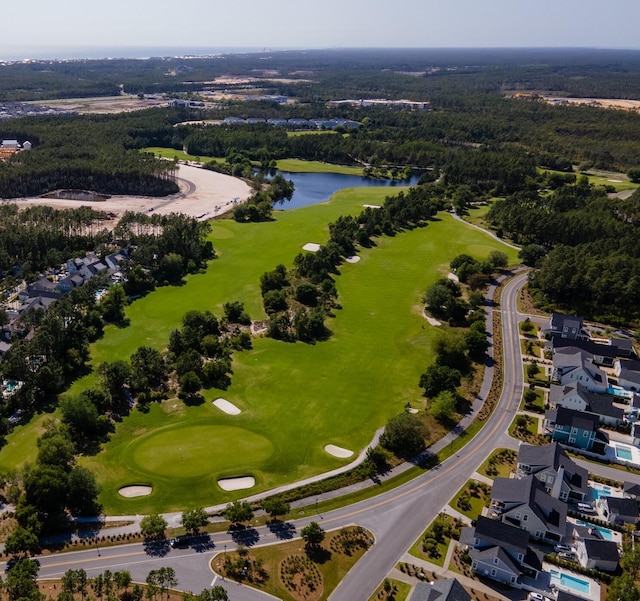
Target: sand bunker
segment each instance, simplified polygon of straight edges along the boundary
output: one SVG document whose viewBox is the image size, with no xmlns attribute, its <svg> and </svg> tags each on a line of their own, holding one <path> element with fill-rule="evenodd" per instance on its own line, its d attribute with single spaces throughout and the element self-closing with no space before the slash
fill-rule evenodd
<svg viewBox="0 0 640 601">
<path fill-rule="evenodd" d="M 441 326 L 442 325 L 441 322 L 436 319 L 429 316 L 423 313 L 423 314 L 425 318 L 428 322 L 431 325 L 435 327 Z"/>
<path fill-rule="evenodd" d="M 361 257 L 356 255 L 354 256 L 349 256 L 345 258 L 346 262 L 354 264 L 359 262 L 361 259 Z"/>
<path fill-rule="evenodd" d="M 255 484 L 255 478 L 248 476 L 242 477 L 222 479 L 218 480 L 218 484 L 223 490 L 228 491 L 232 491 L 245 489 L 252 488 Z"/>
<path fill-rule="evenodd" d="M 318 252 L 321 248 L 320 244 L 314 243 L 306 243 L 302 248 L 307 251 L 312 252 Z"/>
<path fill-rule="evenodd" d="M 353 451 L 331 444 L 329 444 L 324 447 L 324 449 L 327 453 L 333 456 L 340 458 L 346 458 L 351 457 L 354 453 Z"/>
<path fill-rule="evenodd" d="M 225 413 L 231 415 L 237 415 L 241 413 L 241 410 L 230 402 L 223 398 L 219 398 L 212 402 L 216 407 Z"/>
<path fill-rule="evenodd" d="M 132 498 L 150 495 L 152 491 L 152 487 L 144 485 L 132 485 L 120 488 L 118 492 L 122 496 L 126 498 Z"/>
<path fill-rule="evenodd" d="M 608 179 L 607 181 L 615 183 L 620 183 L 623 181 L 619 179 Z"/>
<path fill-rule="evenodd" d="M 459 283 L 459 277 L 455 274 L 450 272 L 450 273 L 447 274 L 447 278 L 457 283 Z"/>
<path fill-rule="evenodd" d="M 370 204 L 363 204 L 362 206 L 365 208 L 378 209 L 382 207 L 380 205 Z"/>
</svg>

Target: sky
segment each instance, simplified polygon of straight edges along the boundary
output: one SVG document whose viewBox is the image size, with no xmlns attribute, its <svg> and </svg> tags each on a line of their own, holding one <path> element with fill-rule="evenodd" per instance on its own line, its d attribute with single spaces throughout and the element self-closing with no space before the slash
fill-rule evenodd
<svg viewBox="0 0 640 601">
<path fill-rule="evenodd" d="M 640 48 L 640 0 L 321 0 L 104 0 L 30 0 L 26 2 L 8 0 L 0 6 L 2 33 L 0 37 L 0 58 L 7 53 L 18 55 L 37 49 L 50 55 L 53 47 L 82 48 L 98 46 L 111 49 L 138 47 L 187 48 L 250 47 L 260 49 L 360 47 L 555 47 Z"/>
</svg>

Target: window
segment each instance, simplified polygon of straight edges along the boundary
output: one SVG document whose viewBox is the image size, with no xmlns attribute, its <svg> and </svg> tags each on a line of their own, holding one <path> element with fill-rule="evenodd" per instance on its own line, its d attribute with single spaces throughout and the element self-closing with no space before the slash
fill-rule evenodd
<svg viewBox="0 0 640 601">
<path fill-rule="evenodd" d="M 494 557 L 494 564 L 495 564 L 497 565 L 499 560 L 498 560 L 497 556 L 495 559 Z"/>
<path fill-rule="evenodd" d="M 497 573 L 496 569 L 492 569 L 491 572 L 491 576 L 495 577 Z"/>
<path fill-rule="evenodd" d="M 475 560 L 472 562 L 472 566 L 471 567 L 473 571 L 477 570 L 477 563 Z"/>
<path fill-rule="evenodd" d="M 575 437 L 570 437 L 569 439 L 569 443 L 575 443 L 576 441 Z"/>
<path fill-rule="evenodd" d="M 547 478 L 548 477 L 544 474 L 543 473 L 540 477 L 540 481 L 542 482 L 546 482 Z"/>
<path fill-rule="evenodd" d="M 528 514 L 524 514 L 523 517 L 523 521 L 527 521 L 528 519 Z"/>
<path fill-rule="evenodd" d="M 515 576 L 511 576 L 511 583 L 515 583 L 516 582 L 516 578 Z"/>
<path fill-rule="evenodd" d="M 535 533 L 535 537 L 538 538 L 543 538 L 544 534 L 544 532 L 537 530 Z"/>
<path fill-rule="evenodd" d="M 520 512 L 516 512 L 515 514 L 515 518 L 519 520 L 521 519 L 521 514 Z"/>
<path fill-rule="evenodd" d="M 583 437 L 587 437 L 589 436 L 589 432 L 585 431 L 583 433 Z"/>
<path fill-rule="evenodd" d="M 571 429 L 571 434 L 576 434 L 578 433 L 578 429 L 573 427 Z"/>
</svg>

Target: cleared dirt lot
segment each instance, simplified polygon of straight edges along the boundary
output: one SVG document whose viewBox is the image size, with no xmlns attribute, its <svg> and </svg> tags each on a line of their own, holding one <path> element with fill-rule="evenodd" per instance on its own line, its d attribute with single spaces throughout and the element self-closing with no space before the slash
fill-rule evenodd
<svg viewBox="0 0 640 601">
<path fill-rule="evenodd" d="M 237 178 L 188 165 L 180 165 L 178 174 L 181 193 L 167 197 L 113 196 L 105 201 L 96 201 L 92 202 L 43 198 L 34 198 L 4 201 L 17 203 L 21 205 L 45 205 L 57 208 L 76 208 L 80 206 L 88 206 L 114 215 L 111 223 L 115 224 L 122 214 L 127 211 L 149 213 L 154 212 L 162 214 L 181 213 L 195 217 L 200 220 L 206 220 L 226 212 L 236 204 L 245 201 L 251 194 L 251 188 L 244 181 Z"/>
</svg>

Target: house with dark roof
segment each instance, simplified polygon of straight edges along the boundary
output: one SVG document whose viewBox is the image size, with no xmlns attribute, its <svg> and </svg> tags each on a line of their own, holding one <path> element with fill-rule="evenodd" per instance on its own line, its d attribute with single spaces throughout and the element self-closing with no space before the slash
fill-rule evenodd
<svg viewBox="0 0 640 601">
<path fill-rule="evenodd" d="M 625 498 L 634 499 L 640 501 L 640 484 L 625 481 L 623 484 L 623 495 Z"/>
<path fill-rule="evenodd" d="M 471 597 L 456 578 L 447 578 L 449 579 L 438 580 L 430 583 L 418 582 L 415 587 L 408 601 L 471 601 Z"/>
<path fill-rule="evenodd" d="M 567 385 L 576 382 L 578 382 L 585 386 L 590 392 L 606 393 L 608 388 L 608 382 L 606 373 L 595 364 L 592 354 L 575 347 L 565 347 L 554 350 L 553 365 L 551 378 L 552 382 L 563 385 Z"/>
<path fill-rule="evenodd" d="M 573 340 L 581 339 L 588 340 L 590 335 L 583 329 L 583 318 L 576 316 L 565 315 L 558 313 L 552 313 L 549 324 L 549 332 L 552 336 L 556 335 L 561 338 Z"/>
<path fill-rule="evenodd" d="M 625 523 L 630 524 L 637 524 L 639 515 L 638 501 L 631 498 L 624 498 L 605 496 L 597 498 L 596 505 L 599 512 L 605 519 L 611 523 L 621 524 Z"/>
<path fill-rule="evenodd" d="M 595 415 L 561 407 L 554 409 L 545 411 L 545 432 L 551 435 L 552 441 L 556 441 L 566 445 L 585 450 L 591 450 L 596 440 L 596 434 L 599 424 L 599 418 Z"/>
<path fill-rule="evenodd" d="M 527 531 L 510 524 L 480 516 L 476 522 L 475 526 L 463 528 L 461 532 L 460 543 L 468 548 L 470 557 L 472 561 L 472 570 L 476 573 L 510 585 L 515 587 L 520 588 L 525 577 L 536 579 L 542 570 L 543 553 L 529 547 L 529 535 Z"/>
<path fill-rule="evenodd" d="M 618 385 L 630 391 L 636 392 L 640 391 L 640 361 L 636 360 L 618 359 L 614 365 L 614 371 L 618 379 Z"/>
<path fill-rule="evenodd" d="M 622 424 L 624 420 L 624 409 L 613 404 L 613 397 L 589 391 L 588 388 L 579 382 L 573 382 L 566 385 L 560 385 L 552 384 L 550 389 L 549 398 L 549 402 L 552 409 L 560 406 L 578 411 L 592 413 L 598 416 L 600 424 L 614 426 Z"/>
<path fill-rule="evenodd" d="M 615 542 L 604 539 L 602 533 L 594 527 L 576 525 L 574 528 L 574 546 L 577 558 L 581 566 L 588 569 L 595 569 L 612 572 L 616 571 L 620 557 L 618 547 Z"/>
<path fill-rule="evenodd" d="M 585 598 L 577 596 L 560 589 L 557 589 L 556 597 L 556 601 L 587 601 Z"/>
<path fill-rule="evenodd" d="M 588 471 L 574 463 L 564 450 L 557 442 L 542 446 L 521 444 L 519 449 L 516 476 L 521 479 L 533 475 L 543 486 L 548 494 L 563 501 L 582 502 L 588 492 Z"/>
<path fill-rule="evenodd" d="M 562 541 L 567 534 L 567 505 L 547 493 L 542 483 L 533 476 L 530 475 L 522 479 L 495 478 L 492 488 L 490 510 L 501 521 L 527 531 L 533 538 L 554 544 Z"/>
<path fill-rule="evenodd" d="M 584 339 L 573 339 L 563 338 L 557 334 L 552 336 L 550 342 L 547 346 L 554 353 L 558 350 L 569 347 L 573 347 L 579 349 L 592 355 L 594 363 L 600 366 L 612 367 L 616 358 L 620 357 L 629 358 L 633 353 L 633 346 L 631 340 L 617 339 L 609 339 L 607 344 Z"/>
</svg>

